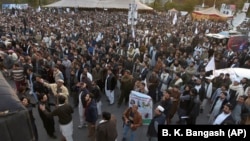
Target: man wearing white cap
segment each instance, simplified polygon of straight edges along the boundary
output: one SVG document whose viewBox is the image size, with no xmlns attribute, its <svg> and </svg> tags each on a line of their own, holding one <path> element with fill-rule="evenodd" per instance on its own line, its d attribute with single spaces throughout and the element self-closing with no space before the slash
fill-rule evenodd
<svg viewBox="0 0 250 141">
<path fill-rule="evenodd" d="M 243 86 L 242 86 L 240 82 L 241 80 L 239 78 L 235 78 L 233 81 L 233 82 L 229 87 L 229 102 L 232 104 L 233 108 L 236 104 L 236 100 L 237 101 L 239 97 L 245 95 L 244 92 Z"/>
<path fill-rule="evenodd" d="M 147 134 L 149 140 L 147 141 L 157 141 L 158 139 L 158 125 L 164 125 L 165 123 L 165 115 L 163 114 L 164 110 L 164 108 L 163 107 L 159 105 L 159 106 L 156 107 L 154 111 L 155 113 L 155 115 L 151 121 L 148 127 Z"/>
<path fill-rule="evenodd" d="M 52 84 L 46 82 L 42 79 L 38 79 L 40 80 L 36 80 L 41 83 L 45 86 L 51 89 L 51 90 L 53 94 L 56 98 L 56 104 L 58 104 L 58 103 L 57 99 L 59 95 L 63 95 L 66 99 L 65 103 L 68 103 L 68 98 L 69 94 L 68 89 L 62 84 L 64 84 L 64 80 L 60 79 L 58 79 L 56 83 L 52 83 Z"/>
</svg>

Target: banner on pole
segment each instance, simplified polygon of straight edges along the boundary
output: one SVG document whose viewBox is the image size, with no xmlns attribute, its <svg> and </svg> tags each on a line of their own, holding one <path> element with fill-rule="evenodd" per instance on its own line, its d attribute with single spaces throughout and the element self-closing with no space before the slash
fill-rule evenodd
<svg viewBox="0 0 250 141">
<path fill-rule="evenodd" d="M 129 4 L 128 17 L 128 25 L 132 25 L 130 24 L 136 25 L 137 24 L 138 12 L 137 5 L 135 4 Z"/>
<path fill-rule="evenodd" d="M 244 5 L 242 9 L 242 12 L 247 12 L 249 8 L 250 3 L 244 3 Z"/>
<path fill-rule="evenodd" d="M 149 96 L 145 94 L 139 92 L 133 91 L 131 91 L 129 98 L 129 107 L 130 107 L 134 104 L 138 105 L 138 110 L 142 116 L 143 121 L 143 125 L 149 125 L 150 121 L 152 120 L 153 114 L 153 105 L 152 98 Z"/>
<path fill-rule="evenodd" d="M 221 5 L 220 12 L 227 15 L 233 16 L 235 14 L 236 10 L 236 5 L 232 4 L 228 4 L 222 3 Z"/>
</svg>

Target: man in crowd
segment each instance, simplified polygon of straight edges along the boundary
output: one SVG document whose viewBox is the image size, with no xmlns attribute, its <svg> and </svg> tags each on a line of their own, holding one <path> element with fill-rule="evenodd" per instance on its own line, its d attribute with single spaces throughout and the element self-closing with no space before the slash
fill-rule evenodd
<svg viewBox="0 0 250 141">
<path fill-rule="evenodd" d="M 40 105 L 40 109 L 48 116 L 58 116 L 60 129 L 64 139 L 62 140 L 67 141 L 73 141 L 73 126 L 72 113 L 74 112 L 72 107 L 68 104 L 67 105 L 65 96 L 61 95 L 58 98 L 58 104 L 59 104 L 57 108 L 51 112 L 48 112 L 45 107 L 45 105 Z"/>
<path fill-rule="evenodd" d="M 57 105 L 59 101 L 58 102 L 58 97 L 59 95 L 63 95 L 66 99 L 66 101 L 64 102 L 69 103 L 68 96 L 69 98 L 69 95 L 67 87 L 66 87 L 62 84 L 65 82 L 61 79 L 58 79 L 56 83 L 52 83 L 52 84 L 46 82 L 42 79 L 38 79 L 37 81 L 38 81 L 50 89 L 51 89 L 52 93 L 55 97 L 55 101 Z"/>
<path fill-rule="evenodd" d="M 116 141 L 118 135 L 117 131 L 116 124 L 113 120 L 112 122 L 111 116 L 111 113 L 107 112 L 102 112 L 102 119 L 98 124 L 96 128 L 96 141 Z"/>
<path fill-rule="evenodd" d="M 186 75 L 201 77 L 197 79 L 200 83 L 183 79 L 182 75 L 181 67 L 194 61 L 203 63 L 203 59 L 216 56 L 215 63 L 217 69 L 220 64 L 225 64 L 222 66 L 231 66 L 232 57 L 235 60 L 240 59 L 240 65 L 244 64 L 244 60 L 249 65 L 249 51 L 244 49 L 244 52 L 233 51 L 233 55 L 223 55 L 229 51 L 233 50 L 222 47 L 220 41 L 216 42 L 211 42 L 208 49 L 209 57 L 205 57 L 205 52 L 202 46 L 204 42 L 207 42 L 205 34 L 199 34 L 205 32 L 218 33 L 223 30 L 227 30 L 228 22 L 220 23 L 208 21 L 204 24 L 203 20 L 199 25 L 199 30 L 197 34 L 192 31 L 198 25 L 190 18 L 178 18 L 177 28 L 173 28 L 171 22 L 171 14 L 147 13 L 141 13 L 140 18 L 144 22 L 138 21 L 140 25 L 135 32 L 136 38 L 132 38 L 127 29 L 126 18 L 127 15 L 122 12 L 112 11 L 106 13 L 102 11 L 85 11 L 83 10 L 75 12 L 72 20 L 71 12 L 61 12 L 66 9 L 52 10 L 56 14 L 51 14 L 50 10 L 44 9 L 34 14 L 34 10 L 30 6 L 29 10 L 16 11 L 15 15 L 10 16 L 8 9 L 1 13 L 0 24 L 0 50 L 6 52 L 11 49 L 15 52 L 20 59 L 23 57 L 27 61 L 27 65 L 40 71 L 45 66 L 49 65 L 49 69 L 55 69 L 54 76 L 49 73 L 41 74 L 45 82 L 49 82 L 53 95 L 62 94 L 66 96 L 66 102 L 68 93 L 63 87 L 63 81 L 68 85 L 64 67 L 61 60 L 66 54 L 71 62 L 70 69 L 74 75 L 78 82 L 85 79 L 80 78 L 83 70 L 88 65 L 90 74 L 92 72 L 94 81 L 99 81 L 101 90 L 106 88 L 109 99 L 109 104 L 113 104 L 114 100 L 114 82 L 113 85 L 108 77 L 106 86 L 105 80 L 107 75 L 106 66 L 115 69 L 117 64 L 122 64 L 123 69 L 128 69 L 134 74 L 138 74 L 135 78 L 141 78 L 143 82 L 139 91 L 145 94 L 148 94 L 148 75 L 150 75 L 151 67 L 155 65 L 157 59 L 167 54 L 163 61 L 167 67 L 165 69 L 170 70 L 169 74 L 172 79 L 171 88 L 177 82 L 183 81 L 183 83 L 178 83 L 182 89 L 184 83 L 194 83 L 201 101 L 205 98 L 206 87 L 203 86 L 203 78 L 201 70 L 195 68 L 197 64 L 187 70 L 191 74 Z M 212 84 L 215 90 L 222 85 L 219 82 L 227 83 L 230 90 L 228 96 L 236 95 L 236 98 L 242 94 L 236 85 L 229 87 L 231 83 L 228 79 L 221 79 Z M 134 68 L 135 60 L 125 57 L 128 47 L 131 42 L 134 47 L 140 47 L 140 57 L 136 57 L 140 63 Z M 4 58 L 5 69 L 11 69 L 15 59 L 6 64 L 12 57 L 11 53 Z M 200 47 L 199 60 L 195 57 L 193 59 L 194 49 L 197 45 Z M 118 48 L 124 48 L 124 57 L 116 57 L 120 55 L 116 53 Z M 102 70 L 94 72 L 93 68 L 98 61 Z M 22 21 L 20 21 L 20 17 L 27 17 L 24 30 Z M 93 51 L 89 56 L 88 51 L 88 46 L 95 46 Z M 91 90 L 91 81 L 86 79 L 88 89 Z M 11 41 L 2 48 L 3 41 Z M 102 37 L 97 42 L 98 33 L 101 33 Z M 119 44 L 116 43 L 116 36 L 119 36 Z M 62 92 L 56 86 L 60 83 Z M 230 98 L 231 105 L 236 99 Z M 33 38 L 41 35 L 41 39 Z M 153 28 L 148 28 L 145 32 L 145 27 L 155 27 Z M 200 108 L 202 113 L 203 108 L 207 108 L 207 106 Z M 169 55 L 171 58 L 169 62 L 167 58 Z M 57 63 L 52 66 L 51 61 Z M 86 72 L 84 72 L 85 77 L 88 78 Z M 155 38 L 156 33 L 159 39 Z M 192 59 L 187 59 L 189 55 Z M 180 71 L 181 73 L 180 77 L 178 77 Z M 145 47 L 143 52 L 142 47 Z M 76 99 L 79 99 L 77 94 Z M 204 112 L 208 111 L 204 109 Z"/>
<path fill-rule="evenodd" d="M 96 103 L 94 99 L 94 95 L 92 94 L 86 94 L 85 97 L 85 104 L 86 104 L 84 112 L 85 119 L 87 123 L 88 127 L 88 137 L 92 140 L 90 141 L 95 141 L 95 125 L 98 118 L 97 107 Z"/>
<path fill-rule="evenodd" d="M 148 127 L 147 134 L 149 140 L 147 141 L 158 141 L 158 125 L 164 125 L 165 123 L 165 118 L 166 118 L 163 112 L 164 112 L 164 108 L 162 106 L 158 105 L 157 108 L 156 107 L 154 111 L 155 115 L 151 121 Z"/>
<path fill-rule="evenodd" d="M 224 105 L 223 110 L 215 119 L 213 123 L 213 125 L 231 125 L 235 124 L 235 122 L 231 113 L 232 113 L 233 107 L 230 103 L 228 103 Z"/>
<path fill-rule="evenodd" d="M 129 70 L 125 70 L 123 75 L 120 80 L 121 84 L 120 91 L 121 89 L 121 93 L 118 101 L 118 106 L 119 108 L 124 100 L 126 105 L 127 104 L 129 100 L 129 95 L 131 91 L 132 90 L 134 85 L 134 81 L 133 77 L 130 72 Z"/>
<path fill-rule="evenodd" d="M 115 77 L 113 73 L 111 68 L 108 68 L 107 73 L 107 75 L 105 83 L 105 92 L 107 97 L 109 101 L 109 104 L 112 105 L 113 105 L 115 101 L 114 102 L 115 98 L 114 91 L 116 86 L 116 82 L 117 82 Z"/>
<path fill-rule="evenodd" d="M 135 141 L 135 133 L 136 129 L 142 125 L 142 117 L 140 113 L 138 111 L 138 105 L 134 105 L 136 104 L 132 105 L 132 107 L 127 108 L 123 113 L 123 118 L 124 122 L 123 129 L 123 136 L 122 141 L 126 141 L 127 137 L 127 133 L 130 132 L 130 136 L 129 141 Z"/>
</svg>

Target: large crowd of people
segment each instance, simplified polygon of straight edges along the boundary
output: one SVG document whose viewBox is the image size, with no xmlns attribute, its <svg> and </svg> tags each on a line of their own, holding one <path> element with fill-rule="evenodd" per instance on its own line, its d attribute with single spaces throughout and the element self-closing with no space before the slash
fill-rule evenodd
<svg viewBox="0 0 250 141">
<path fill-rule="evenodd" d="M 229 73 L 222 73 L 217 77 L 212 77 L 211 72 L 206 72 L 205 67 L 214 55 L 216 69 L 235 67 L 250 69 L 250 56 L 248 48 L 238 51 L 227 48 L 227 43 L 212 40 L 204 35 L 208 33 L 216 33 L 229 29 L 228 22 L 216 22 L 207 20 L 201 21 L 193 21 L 190 14 L 184 15 L 178 14 L 176 24 L 172 23 L 174 14 L 169 13 L 145 12 L 139 13 L 134 33 L 127 21 L 127 12 L 122 11 L 70 9 L 71 11 L 63 9 L 44 8 L 39 12 L 32 8 L 27 10 L 8 10 L 0 12 L 0 30 L 1 70 L 7 78 L 11 78 L 15 82 L 17 94 L 21 100 L 26 97 L 27 91 L 34 97 L 36 104 L 39 104 L 40 114 L 43 120 L 55 123 L 45 116 L 58 116 L 62 133 L 67 141 L 72 141 L 72 133 L 67 131 L 72 128 L 72 107 L 79 107 L 80 123 L 79 127 L 88 126 L 88 136 L 91 140 L 95 140 L 95 132 L 112 129 L 109 128 L 114 125 L 112 115 L 107 112 L 102 113 L 101 102 L 101 96 L 106 97 L 111 107 L 117 104 L 118 108 L 123 104 L 128 104 L 130 91 L 134 90 L 150 96 L 155 104 L 159 104 L 157 115 L 164 114 L 165 124 L 175 124 L 171 120 L 176 113 L 179 118 L 178 124 L 196 124 L 196 118 L 202 113 L 207 104 L 210 104 L 209 124 L 250 124 L 250 91 L 249 78 L 231 79 Z M 135 131 L 142 123 L 136 104 L 133 108 L 134 112 L 131 116 L 127 110 L 124 114 L 125 121 L 124 130 L 124 141 L 128 130 Z M 50 110 L 47 98 L 54 98 L 54 104 L 58 106 L 55 111 Z M 49 136 L 55 138 L 54 129 L 43 122 Z M 153 124 L 148 131 L 149 138 L 155 138 L 155 130 Z M 103 119 L 100 124 L 108 124 L 96 126 L 98 115 L 102 115 Z M 119 99 L 115 99 L 117 87 L 121 91 Z M 109 141 L 117 139 L 117 132 L 111 135 Z M 104 140 L 101 136 L 105 133 L 98 133 L 97 140 Z M 69 97 L 73 98 L 73 103 L 69 103 Z M 68 110 L 60 113 L 60 108 Z M 133 133 L 129 141 L 134 141 Z M 59 118 L 63 115 L 68 118 Z M 227 121 L 229 114 L 231 118 Z M 219 115 L 224 112 L 223 116 Z"/>
</svg>

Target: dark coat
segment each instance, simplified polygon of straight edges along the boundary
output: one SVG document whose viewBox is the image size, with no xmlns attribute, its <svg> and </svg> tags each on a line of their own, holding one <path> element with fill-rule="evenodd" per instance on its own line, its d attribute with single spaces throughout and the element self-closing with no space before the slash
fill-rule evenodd
<svg viewBox="0 0 250 141">
<path fill-rule="evenodd" d="M 160 114 L 162 115 L 158 115 L 154 116 L 150 123 L 148 127 L 147 134 L 147 136 L 152 137 L 157 137 L 158 135 L 157 129 L 155 129 L 155 124 L 162 125 L 166 124 L 165 123 L 165 120 L 166 118 L 164 114 Z"/>
<path fill-rule="evenodd" d="M 11 69 L 13 67 L 14 63 L 14 62 L 11 58 L 10 56 L 6 55 L 5 57 L 4 55 L 3 64 L 6 69 Z"/>
<path fill-rule="evenodd" d="M 204 86 L 205 85 L 201 84 L 201 88 L 199 89 L 198 94 L 201 102 L 202 101 L 204 100 L 206 95 L 206 91 Z"/>
<path fill-rule="evenodd" d="M 79 91 L 79 94 L 82 93 L 81 98 L 82 105 L 85 109 L 86 106 L 86 103 L 85 98 L 88 93 L 89 95 L 89 90 L 86 88 L 82 89 Z"/>
<path fill-rule="evenodd" d="M 28 104 L 26 107 L 29 113 L 31 125 L 32 125 L 32 130 L 34 134 L 34 136 L 36 140 L 37 141 L 38 141 L 38 132 L 37 127 L 35 122 L 35 118 L 34 117 L 32 108 L 36 106 L 32 104 Z"/>
<path fill-rule="evenodd" d="M 114 75 L 113 74 L 111 75 L 107 78 L 107 82 L 106 86 L 107 90 L 109 90 L 113 91 L 115 89 L 117 80 L 116 79 Z"/>
<path fill-rule="evenodd" d="M 213 110 L 215 106 L 217 101 L 218 101 L 220 97 L 217 97 L 211 107 L 210 112 L 210 114 Z M 225 98 L 222 103 L 221 106 L 220 110 L 221 109 L 222 110 L 224 105 L 229 102 L 228 101 L 226 98 Z"/>
<path fill-rule="evenodd" d="M 228 116 L 221 124 L 222 125 L 234 125 L 235 123 L 234 119 L 233 119 L 232 115 Z"/>
<path fill-rule="evenodd" d="M 42 75 L 42 78 L 46 80 L 50 83 L 55 83 L 55 80 L 53 76 L 53 71 L 50 67 L 47 71 L 46 69 Z"/>
<path fill-rule="evenodd" d="M 141 72 L 140 77 L 142 80 L 145 80 L 149 71 L 148 68 L 146 68 Z"/>
<path fill-rule="evenodd" d="M 87 122 L 95 124 L 98 118 L 97 107 L 95 100 L 91 100 L 91 101 L 87 106 L 86 104 L 85 113 L 85 119 Z"/>
<path fill-rule="evenodd" d="M 190 98 L 190 102 L 188 106 L 187 115 L 189 115 L 189 117 L 198 117 L 200 109 L 200 106 L 201 102 L 199 100 L 197 96 L 191 96 Z"/>
<path fill-rule="evenodd" d="M 42 74 L 42 68 L 44 67 L 42 67 L 45 63 L 43 59 L 37 60 L 36 59 L 32 59 L 33 72 L 35 73 Z"/>
<path fill-rule="evenodd" d="M 171 99 L 167 99 L 169 100 L 162 100 L 160 103 L 160 104 L 164 109 L 164 114 L 166 117 L 166 119 L 169 118 L 170 111 L 171 109 L 172 103 Z"/>
<path fill-rule="evenodd" d="M 101 100 L 101 95 L 102 97 L 101 92 L 101 91 L 99 87 L 100 86 L 95 85 L 97 86 L 93 86 L 91 91 L 94 96 L 95 101 L 98 102 Z"/>
<path fill-rule="evenodd" d="M 54 128 L 55 123 L 54 122 L 54 118 L 50 116 L 46 116 L 46 114 L 44 114 L 44 113 L 39 107 L 38 105 L 38 109 L 39 115 L 43 123 L 43 125 L 48 135 L 52 136 L 53 135 L 55 131 L 55 126 Z M 45 104 L 45 107 L 48 112 L 51 112 L 50 105 L 54 105 L 53 104 L 46 102 L 45 103 L 41 102 L 41 104 Z"/>
<path fill-rule="evenodd" d="M 115 141 L 118 135 L 115 123 L 112 121 L 105 121 L 103 122 L 98 124 L 96 130 L 96 141 Z"/>
<path fill-rule="evenodd" d="M 38 94 L 49 94 L 49 89 L 41 83 L 36 81 L 34 81 L 33 84 L 33 90 L 34 92 L 38 92 Z"/>
<path fill-rule="evenodd" d="M 29 78 L 28 77 L 27 70 L 28 68 L 32 68 L 32 65 L 26 63 L 24 64 L 23 65 L 23 66 L 25 77 Z"/>
<path fill-rule="evenodd" d="M 59 124 L 64 125 L 69 124 L 72 120 L 72 115 L 74 111 L 74 109 L 70 106 L 72 105 L 67 104 L 63 104 L 63 105 L 56 108 L 51 112 L 50 112 L 46 110 L 43 112 L 48 116 L 57 116 L 58 118 Z"/>
<path fill-rule="evenodd" d="M 77 78 L 77 82 L 80 82 L 81 78 L 81 73 L 82 75 L 83 70 L 84 69 L 80 68 L 79 69 L 75 71 L 75 77 Z M 78 71 L 78 72 L 77 73 L 77 71 Z"/>
<path fill-rule="evenodd" d="M 181 73 L 181 78 L 183 80 L 183 84 L 186 85 L 190 79 L 186 73 L 182 73 L 184 74 Z"/>
<path fill-rule="evenodd" d="M 135 64 L 131 61 L 125 61 L 124 64 L 124 68 L 130 70 L 132 73 L 133 69 L 133 64 Z"/>
<path fill-rule="evenodd" d="M 220 125 L 235 125 L 235 121 L 232 116 L 232 114 L 229 115 L 229 116 L 222 121 Z M 217 115 L 216 118 L 221 114 L 221 113 Z"/>
</svg>

